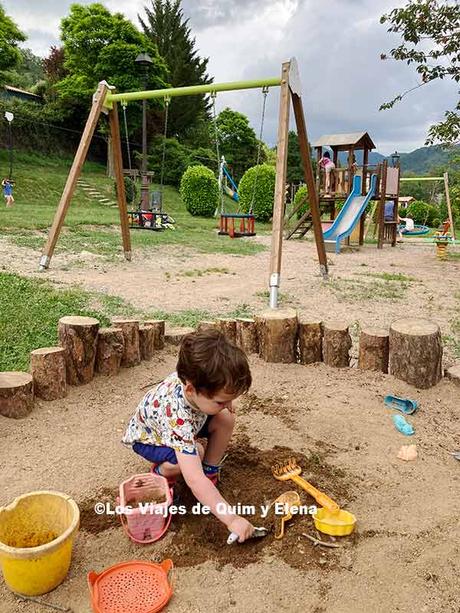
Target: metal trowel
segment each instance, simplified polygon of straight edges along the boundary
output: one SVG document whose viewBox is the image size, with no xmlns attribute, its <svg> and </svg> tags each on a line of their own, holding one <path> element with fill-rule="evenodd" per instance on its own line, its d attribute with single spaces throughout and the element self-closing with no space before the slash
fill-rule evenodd
<svg viewBox="0 0 460 613">
<path fill-rule="evenodd" d="M 264 537 L 268 535 L 269 531 L 267 528 L 263 527 L 255 527 L 252 536 L 249 538 L 257 538 Z M 229 535 L 229 536 L 226 543 L 230 545 L 238 541 L 239 535 L 233 532 Z"/>
</svg>

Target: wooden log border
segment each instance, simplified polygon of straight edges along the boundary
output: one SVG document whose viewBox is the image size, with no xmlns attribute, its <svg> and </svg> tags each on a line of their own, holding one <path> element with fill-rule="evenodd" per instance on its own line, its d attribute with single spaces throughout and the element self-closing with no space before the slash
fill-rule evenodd
<svg viewBox="0 0 460 613">
<path fill-rule="evenodd" d="M 454 384 L 459 385 L 460 377 L 460 363 L 456 363 L 455 365 L 443 372 L 444 377 L 451 380 Z M 192 332 L 194 328 L 180 329 L 181 334 L 177 334 L 177 340 L 174 334 L 172 339 L 168 338 L 172 332 L 166 331 L 165 340 L 171 345 L 178 345 L 184 333 Z M 302 353 L 299 348 L 300 331 L 300 327 L 298 323 L 297 340 L 297 350 L 294 363 L 302 364 L 302 359 L 301 357 Z M 318 323 L 320 323 L 322 329 L 325 323 L 319 319 L 309 318 L 308 321 Z M 300 326 L 304 320 L 303 316 L 299 316 Z M 202 328 L 207 326 L 197 326 L 197 329 Z M 9 375 L 8 371 L 0 374 Z M 391 359 L 391 348 L 390 350 L 390 361 Z M 154 322 L 158 324 L 158 319 Z M 382 374 L 386 374 L 383 369 Z M 303 365 L 307 367 L 310 365 Z M 43 349 L 42 347 L 37 349 Z M 160 324 L 161 328 L 162 324 Z"/>
</svg>

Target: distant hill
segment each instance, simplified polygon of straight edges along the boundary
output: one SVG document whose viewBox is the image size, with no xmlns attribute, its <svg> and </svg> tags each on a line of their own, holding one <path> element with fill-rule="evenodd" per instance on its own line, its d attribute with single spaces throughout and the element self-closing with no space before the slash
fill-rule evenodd
<svg viewBox="0 0 460 613">
<path fill-rule="evenodd" d="M 450 158 L 454 153 L 450 150 L 445 150 L 438 146 L 433 146 L 431 147 L 423 147 L 415 150 L 409 153 L 401 153 L 400 161 L 402 172 L 402 174 L 415 173 L 415 175 L 428 175 L 439 166 L 443 166 L 447 164 Z"/>
<path fill-rule="evenodd" d="M 451 151 L 445 150 L 438 146 L 423 147 L 408 153 L 400 153 L 400 161 L 402 174 L 414 174 L 417 176 L 429 175 L 436 167 L 446 165 L 449 159 L 453 155 Z M 371 152 L 369 155 L 369 164 L 375 165 L 385 159 L 385 156 L 377 152 Z M 347 163 L 347 153 L 340 153 L 339 158 L 340 164 L 344 167 Z M 358 165 L 362 164 L 362 152 L 357 152 L 356 156 Z M 391 157 L 386 158 L 391 162 Z"/>
</svg>

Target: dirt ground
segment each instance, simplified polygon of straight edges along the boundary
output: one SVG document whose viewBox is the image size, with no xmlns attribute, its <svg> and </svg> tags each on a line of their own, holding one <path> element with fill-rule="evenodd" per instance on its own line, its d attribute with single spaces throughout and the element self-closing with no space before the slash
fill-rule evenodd
<svg viewBox="0 0 460 613">
<path fill-rule="evenodd" d="M 121 481 L 148 468 L 148 464 L 119 443 L 126 424 L 149 382 L 155 382 L 174 369 L 177 348 L 166 348 L 149 361 L 111 378 L 98 377 L 86 386 L 71 388 L 66 399 L 53 402 L 37 401 L 30 417 L 17 421 L 0 417 L 0 506 L 21 493 L 38 489 L 55 489 L 72 495 L 81 509 L 81 527 L 75 545 L 71 569 L 65 582 L 42 600 L 81 613 L 90 613 L 85 573 L 131 559 L 159 560 L 170 557 L 176 566 L 174 596 L 167 610 L 173 613 L 297 611 L 318 613 L 459 612 L 458 578 L 460 574 L 460 526 L 458 521 L 460 465 L 449 452 L 460 449 L 458 388 L 446 380 L 430 390 L 417 390 L 388 375 L 363 372 L 355 368 L 331 369 L 322 364 L 312 366 L 268 364 L 252 355 L 253 388 L 237 407 L 237 426 L 222 477 L 221 490 L 231 504 L 263 505 L 296 485 L 276 481 L 271 474 L 271 464 L 295 456 L 305 477 L 358 517 L 357 528 L 352 536 L 337 539 L 338 548 L 315 547 L 302 533 L 317 536 L 310 517 L 296 517 L 287 524 L 285 539 L 278 541 L 272 535 L 241 545 L 226 546 L 226 530 L 212 517 L 176 516 L 163 540 L 143 547 L 129 541 L 115 517 L 94 514 L 96 501 L 114 501 Z M 433 248 L 403 244 L 379 253 L 374 246 L 331 258 L 334 292 L 318 278 L 313 244 L 285 242 L 282 290 L 285 302 L 314 317 L 386 325 L 399 316 L 425 316 L 437 321 L 448 335 L 457 309 L 459 261 L 444 263 L 435 260 Z M 204 308 L 213 312 L 228 311 L 243 303 L 262 309 L 267 297 L 256 294 L 266 290 L 268 251 L 249 258 L 177 252 L 170 248 L 144 261 L 142 271 L 131 264 L 110 264 L 88 256 L 85 268 L 72 267 L 69 257 L 56 256 L 47 277 L 59 283 L 72 283 L 118 295 L 143 308 L 175 309 Z M 382 397 L 389 393 L 418 400 L 421 409 L 410 419 L 417 432 L 409 439 L 396 431 Z M 0 242 L 0 261 L 6 269 L 35 275 L 37 253 L 9 255 L 5 241 Z M 47 609 L 15 598 L 0 582 L 1 613 L 41 613 Z M 357 275 L 361 272 L 403 274 L 416 280 L 385 288 L 372 285 L 376 277 Z M 406 463 L 396 457 L 401 444 L 416 443 L 418 460 Z M 228 271 L 185 277 L 183 271 L 220 268 Z M 273 528 L 273 517 L 254 516 L 253 523 Z M 303 505 L 313 504 L 311 497 L 299 490 Z M 182 486 L 181 499 L 190 505 L 190 496 Z M 454 360 L 448 351 L 445 362 Z"/>
</svg>

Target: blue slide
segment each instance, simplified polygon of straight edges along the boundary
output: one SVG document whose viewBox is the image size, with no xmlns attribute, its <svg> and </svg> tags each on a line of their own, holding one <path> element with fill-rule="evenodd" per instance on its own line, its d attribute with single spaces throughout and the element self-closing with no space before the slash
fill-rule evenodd
<svg viewBox="0 0 460 613">
<path fill-rule="evenodd" d="M 340 242 L 352 234 L 352 232 L 375 192 L 377 181 L 377 175 L 373 174 L 371 177 L 371 182 L 369 192 L 364 196 L 361 195 L 361 177 L 357 175 L 354 176 L 353 183 L 353 188 L 337 217 L 331 227 L 323 233 L 324 242 L 335 243 L 335 252 L 340 254 Z"/>
<path fill-rule="evenodd" d="M 222 166 L 223 173 L 229 181 L 232 187 L 233 188 L 230 188 L 226 185 L 224 183 L 224 189 L 227 194 L 228 195 L 234 200 L 237 202 L 239 201 L 238 189 L 236 184 L 233 179 L 225 164 Z"/>
</svg>

